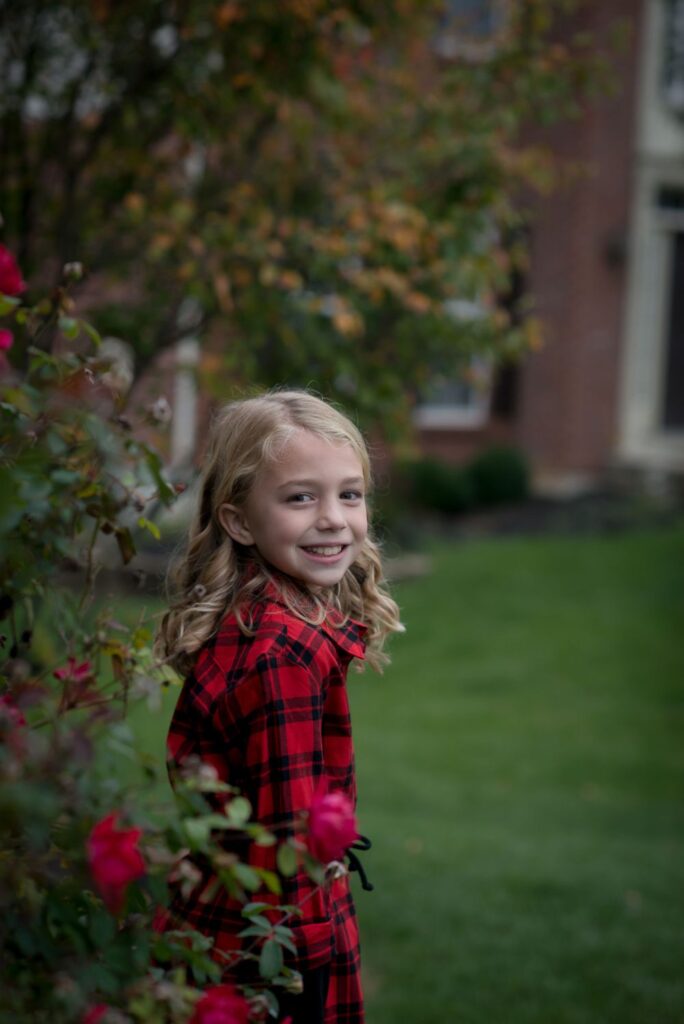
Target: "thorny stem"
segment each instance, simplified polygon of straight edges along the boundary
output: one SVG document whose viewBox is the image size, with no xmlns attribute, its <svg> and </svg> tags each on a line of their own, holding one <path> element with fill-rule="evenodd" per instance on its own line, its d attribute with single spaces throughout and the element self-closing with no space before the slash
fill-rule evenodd
<svg viewBox="0 0 684 1024">
<path fill-rule="evenodd" d="M 95 571 L 94 570 L 94 548 L 100 528 L 100 518 L 98 517 L 95 522 L 94 527 L 88 547 L 86 566 L 86 574 L 80 600 L 78 606 L 79 611 L 82 610 L 87 598 L 91 596 L 94 582 Z"/>
<path fill-rule="evenodd" d="M 85 703 L 77 703 L 70 707 L 66 707 L 58 712 L 56 716 L 47 717 L 31 724 L 31 729 L 35 730 L 54 723 L 68 712 L 74 710 L 83 710 L 112 703 L 117 699 L 117 694 L 113 693 L 108 696 Z"/>
</svg>

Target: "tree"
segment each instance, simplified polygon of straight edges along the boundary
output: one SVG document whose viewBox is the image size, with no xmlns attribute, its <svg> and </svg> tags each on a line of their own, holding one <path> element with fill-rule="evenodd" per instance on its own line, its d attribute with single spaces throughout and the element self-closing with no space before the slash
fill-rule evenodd
<svg viewBox="0 0 684 1024">
<path fill-rule="evenodd" d="M 585 38 L 554 42 L 558 16 L 574 4 L 565 0 L 512 0 L 493 44 L 470 59 L 463 48 L 449 58 L 439 41 L 447 23 L 442 3 L 407 0 L 59 0 L 0 1 L 0 121 L 3 135 L 0 198 L 8 241 L 15 244 L 27 272 L 82 258 L 92 274 L 90 303 L 100 328 L 132 341 L 143 361 L 176 337 L 183 300 L 191 298 L 204 338 L 209 377 L 226 389 L 254 384 L 313 383 L 376 420 L 401 420 L 409 396 L 437 369 L 452 373 L 473 350 L 504 357 L 525 350 L 536 328 L 523 311 L 504 312 L 497 299 L 509 292 L 512 275 L 525 260 L 524 246 L 515 241 L 523 216 L 519 201 L 522 186 L 547 187 L 554 173 L 549 155 L 519 139 L 526 120 L 569 115 L 597 81 L 598 62 Z M 478 304 L 485 314 L 475 319 L 454 318 L 453 299 Z M 126 303 L 108 299 L 116 282 L 125 282 Z"/>
</svg>

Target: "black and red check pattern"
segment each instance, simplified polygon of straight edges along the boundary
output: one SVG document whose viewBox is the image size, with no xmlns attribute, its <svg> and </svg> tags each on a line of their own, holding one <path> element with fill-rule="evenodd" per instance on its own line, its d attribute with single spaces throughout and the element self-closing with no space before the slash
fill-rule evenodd
<svg viewBox="0 0 684 1024">
<path fill-rule="evenodd" d="M 308 808 L 319 786 L 343 790 L 355 803 L 356 793 L 346 673 L 351 658 L 364 658 L 363 625 L 350 621 L 338 628 L 327 623 L 318 627 L 305 623 L 280 603 L 274 590 L 253 611 L 253 636 L 244 636 L 232 614 L 225 619 L 214 638 L 201 650 L 192 674 L 185 681 L 168 734 L 170 776 L 190 756 L 214 766 L 220 778 L 235 786 L 251 801 L 254 817 L 282 838 L 290 832 L 296 813 Z M 303 905 L 303 916 L 288 922 L 295 934 L 298 969 L 304 972 L 330 963 L 331 976 L 324 1024 L 361 1024 L 364 1019 L 359 973 L 358 931 L 348 877 L 336 881 L 328 891 L 317 889 L 302 870 L 292 878 L 283 880 L 283 895 L 278 898 L 259 892 L 259 900 Z M 203 885 L 188 898 L 175 895 L 166 926 L 177 925 L 179 919 L 214 939 L 214 950 L 225 951 L 239 948 L 238 932 L 246 926 L 239 903 L 222 890 L 208 902 L 200 902 Z M 246 859 L 253 865 L 275 870 L 275 848 L 252 845 Z"/>
</svg>

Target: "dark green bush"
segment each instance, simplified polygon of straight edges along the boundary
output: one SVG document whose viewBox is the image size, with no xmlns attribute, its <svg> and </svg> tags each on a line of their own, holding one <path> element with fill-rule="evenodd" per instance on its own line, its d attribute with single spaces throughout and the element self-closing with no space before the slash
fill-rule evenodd
<svg viewBox="0 0 684 1024">
<path fill-rule="evenodd" d="M 403 462 L 394 467 L 391 486 L 392 501 L 385 501 L 384 515 L 380 516 L 393 534 L 394 517 L 407 508 L 423 509 L 447 515 L 458 515 L 475 508 L 523 500 L 530 495 L 529 467 L 523 454 L 512 447 L 494 446 L 482 452 L 465 465 L 456 466 L 428 457 Z"/>
<path fill-rule="evenodd" d="M 414 505 L 449 515 L 461 513 L 472 507 L 475 502 L 475 495 L 468 471 L 463 467 L 450 465 L 431 458 L 425 458 L 404 465 L 403 475 L 406 479 L 410 499 Z"/>
<path fill-rule="evenodd" d="M 530 477 L 528 464 L 523 454 L 515 448 L 502 446 L 494 446 L 477 455 L 468 465 L 466 471 L 470 480 L 475 500 L 478 505 L 490 505 L 523 500 L 530 495 Z"/>
</svg>

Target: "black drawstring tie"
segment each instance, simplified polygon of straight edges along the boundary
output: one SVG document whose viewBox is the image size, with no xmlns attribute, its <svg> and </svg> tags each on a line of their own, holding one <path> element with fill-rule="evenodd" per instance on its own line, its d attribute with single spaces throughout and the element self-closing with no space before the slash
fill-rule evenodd
<svg viewBox="0 0 684 1024">
<path fill-rule="evenodd" d="M 360 835 L 347 849 L 346 853 L 349 861 L 349 872 L 358 872 L 363 890 L 370 892 L 374 890 L 374 885 L 369 882 L 364 868 L 358 856 L 354 851 L 365 852 L 371 849 L 372 845 L 371 840 L 367 837 Z"/>
</svg>

